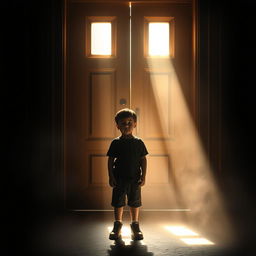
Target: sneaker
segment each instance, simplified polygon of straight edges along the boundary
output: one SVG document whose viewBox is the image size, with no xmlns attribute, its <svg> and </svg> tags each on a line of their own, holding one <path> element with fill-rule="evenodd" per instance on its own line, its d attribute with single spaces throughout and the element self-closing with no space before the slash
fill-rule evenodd
<svg viewBox="0 0 256 256">
<path fill-rule="evenodd" d="M 132 240 L 142 240 L 144 238 L 142 233 L 139 227 L 139 223 L 137 222 L 133 222 L 131 225 L 130 223 L 132 234 L 131 236 Z"/>
<path fill-rule="evenodd" d="M 115 220 L 113 229 L 109 236 L 109 239 L 112 240 L 119 240 L 117 239 L 121 238 L 121 229 L 123 224 L 119 221 L 116 221 Z"/>
</svg>

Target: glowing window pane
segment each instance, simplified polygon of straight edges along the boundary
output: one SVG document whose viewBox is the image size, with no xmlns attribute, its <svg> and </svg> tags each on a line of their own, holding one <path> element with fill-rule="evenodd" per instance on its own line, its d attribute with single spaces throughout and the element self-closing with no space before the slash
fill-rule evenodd
<svg viewBox="0 0 256 256">
<path fill-rule="evenodd" d="M 169 23 L 167 22 L 151 22 L 150 24 L 149 22 L 148 42 L 149 56 L 168 56 L 169 54 Z"/>
<path fill-rule="evenodd" d="M 111 55 L 112 51 L 111 43 L 111 23 L 109 22 L 96 22 L 91 24 L 91 54 L 94 55 Z"/>
</svg>

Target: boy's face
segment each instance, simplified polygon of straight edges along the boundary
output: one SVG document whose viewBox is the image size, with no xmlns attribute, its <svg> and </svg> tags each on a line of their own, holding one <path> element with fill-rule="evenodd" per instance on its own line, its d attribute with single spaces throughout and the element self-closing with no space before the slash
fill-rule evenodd
<svg viewBox="0 0 256 256">
<path fill-rule="evenodd" d="M 126 117 L 128 118 L 124 118 L 118 121 L 117 127 L 120 131 L 122 134 L 123 135 L 131 135 L 133 131 L 133 130 L 136 126 L 136 123 L 132 117 Z"/>
</svg>

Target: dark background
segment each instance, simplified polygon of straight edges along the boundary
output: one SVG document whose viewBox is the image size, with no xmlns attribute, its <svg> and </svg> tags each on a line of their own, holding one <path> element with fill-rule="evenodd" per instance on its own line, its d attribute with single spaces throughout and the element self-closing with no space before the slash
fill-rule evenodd
<svg viewBox="0 0 256 256">
<path fill-rule="evenodd" d="M 6 225 L 7 240 L 21 250 L 29 247 L 29 239 L 37 229 L 38 224 L 64 212 L 63 191 L 63 87 L 62 22 L 63 4 L 61 0 L 27 1 L 15 1 L 4 1 L 1 5 L 1 66 L 2 140 L 3 161 L 2 174 L 2 203 L 4 216 L 2 220 Z M 255 240 L 255 181 L 254 177 L 255 167 L 255 61 L 256 57 L 255 10 L 256 5 L 254 1 L 245 0 L 237 4 L 233 1 L 198 0 L 199 18 L 199 68 L 199 127 L 205 147 L 209 154 L 212 165 L 216 167 L 215 178 L 225 196 L 225 202 L 241 246 L 251 245 Z M 205 112 L 206 106 L 210 111 L 210 116 Z M 206 139 L 206 132 L 210 133 L 210 139 Z"/>
</svg>

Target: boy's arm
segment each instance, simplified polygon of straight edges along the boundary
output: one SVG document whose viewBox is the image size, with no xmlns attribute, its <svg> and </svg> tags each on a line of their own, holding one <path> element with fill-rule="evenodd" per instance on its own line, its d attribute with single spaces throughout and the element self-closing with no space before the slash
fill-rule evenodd
<svg viewBox="0 0 256 256">
<path fill-rule="evenodd" d="M 109 184 L 111 187 L 115 187 L 116 185 L 116 181 L 114 177 L 113 170 L 114 161 L 114 157 L 109 157 L 108 160 L 108 168 L 109 180 Z"/>
<path fill-rule="evenodd" d="M 141 159 L 141 167 L 142 173 L 140 181 L 140 186 L 146 185 L 145 184 L 146 175 L 147 165 L 147 161 L 146 156 L 143 156 Z"/>
</svg>

